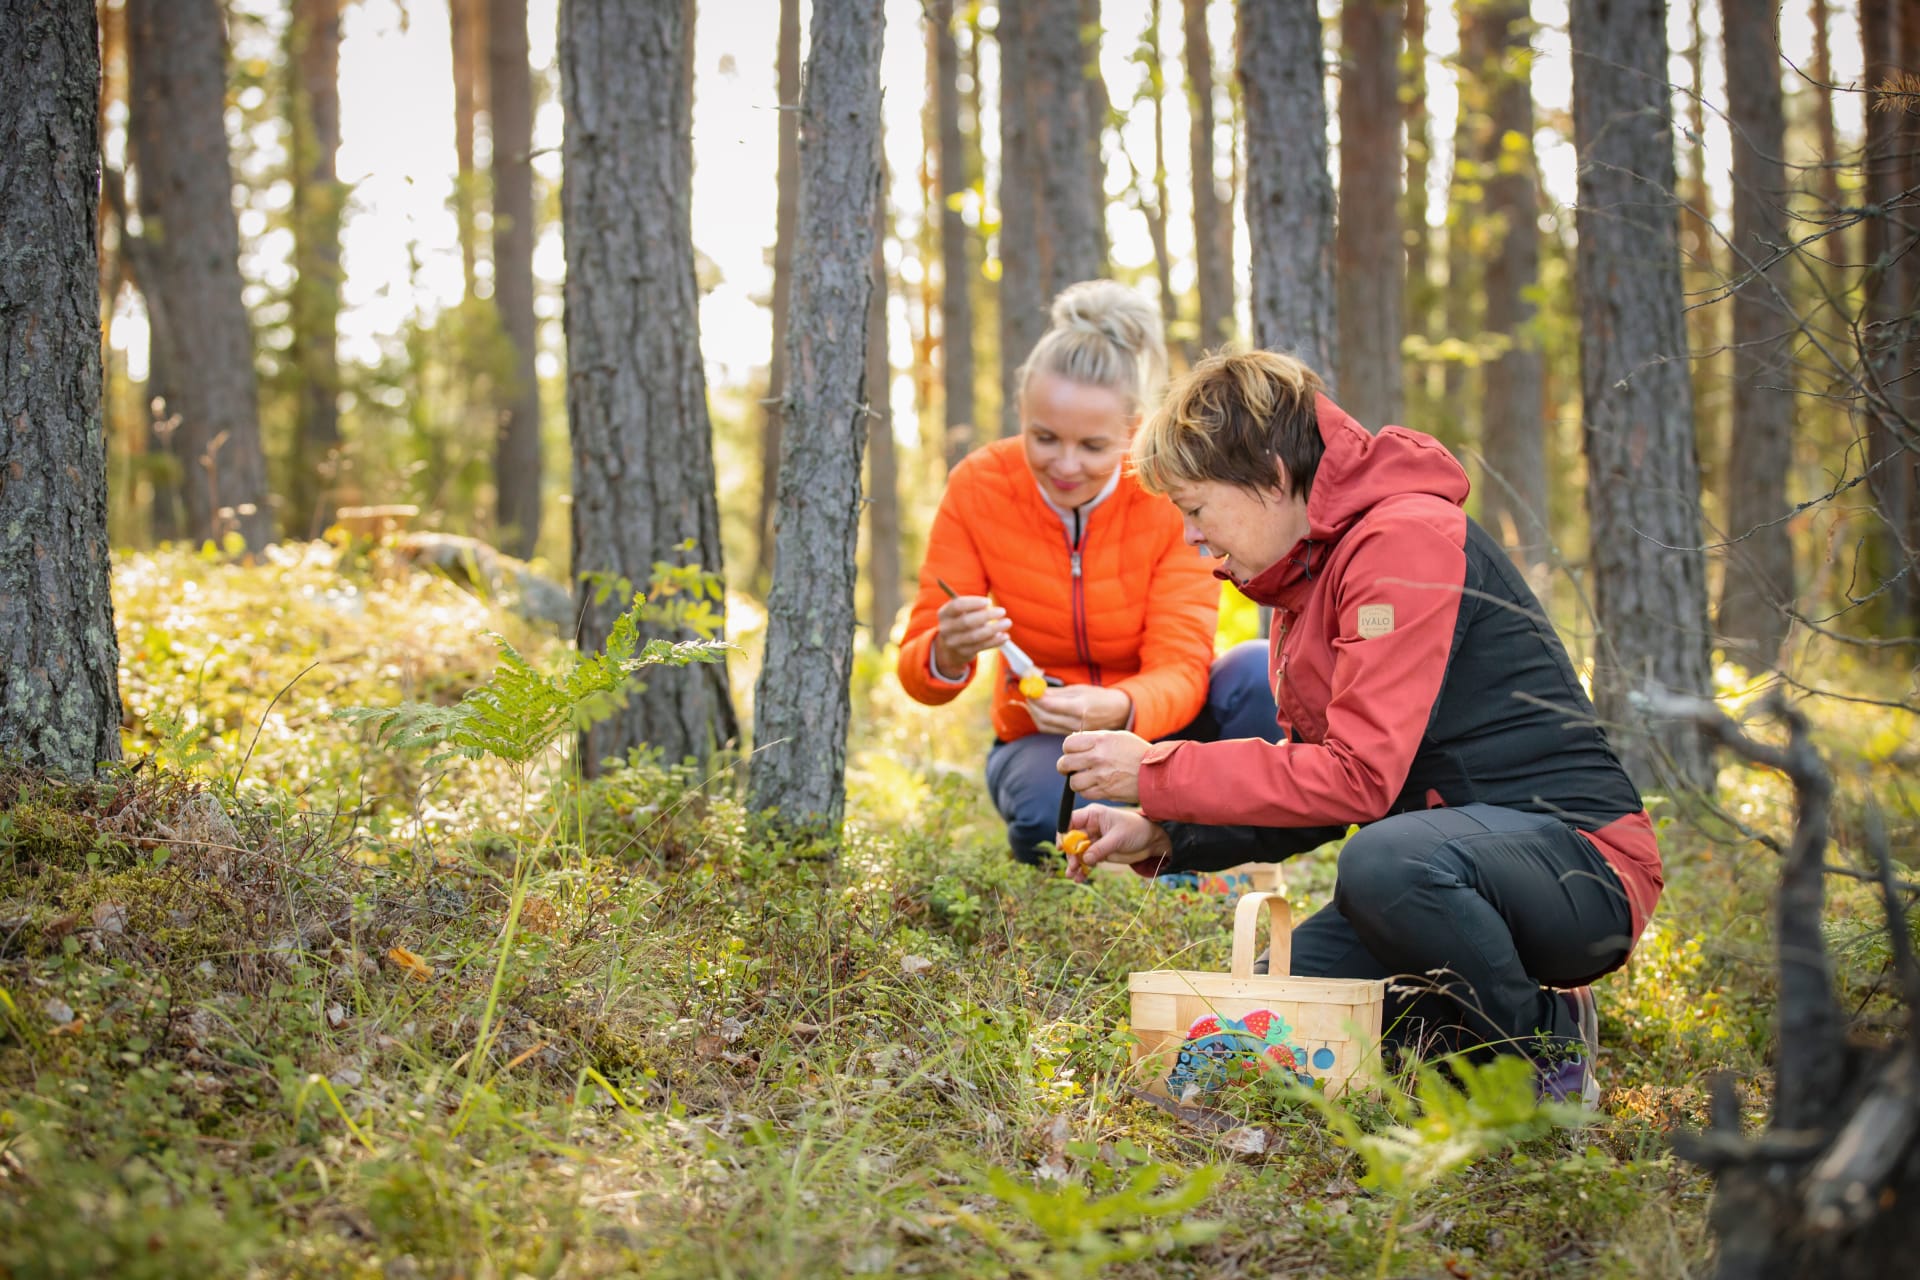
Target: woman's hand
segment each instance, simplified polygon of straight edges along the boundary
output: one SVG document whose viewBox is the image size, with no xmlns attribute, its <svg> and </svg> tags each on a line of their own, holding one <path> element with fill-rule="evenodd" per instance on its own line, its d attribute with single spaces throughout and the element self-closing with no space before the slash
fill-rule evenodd
<svg viewBox="0 0 1920 1280">
<path fill-rule="evenodd" d="M 1073 685 L 1053 688 L 1040 698 L 1029 700 L 1028 708 L 1037 729 L 1043 733 L 1067 735 L 1085 730 L 1118 729 L 1126 724 L 1132 713 L 1131 699 L 1125 692 L 1114 688 L 1090 685 Z"/>
<path fill-rule="evenodd" d="M 1091 865 L 1106 861 L 1129 865 L 1170 852 L 1171 842 L 1165 829 L 1136 810 L 1096 805 L 1079 809 L 1073 816 L 1070 829 L 1085 831 L 1092 839 L 1092 844 L 1077 856 L 1082 864 Z"/>
<path fill-rule="evenodd" d="M 1074 732 L 1064 740 L 1062 754 L 1057 767 L 1059 772 L 1069 775 L 1072 789 L 1089 799 L 1137 805 L 1139 798 L 1138 777 L 1142 759 L 1150 744 L 1137 734 L 1121 731 Z"/>
<path fill-rule="evenodd" d="M 933 658 L 940 672 L 959 674 L 980 652 L 1000 646 L 1011 626 L 1006 617 L 1006 611 L 984 596 L 961 595 L 949 599 L 938 611 Z"/>
</svg>

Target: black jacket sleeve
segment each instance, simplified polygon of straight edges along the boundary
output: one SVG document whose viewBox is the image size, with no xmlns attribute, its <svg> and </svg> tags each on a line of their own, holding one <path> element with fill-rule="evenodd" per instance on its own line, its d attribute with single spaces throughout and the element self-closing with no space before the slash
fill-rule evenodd
<svg viewBox="0 0 1920 1280">
<path fill-rule="evenodd" d="M 1343 837 L 1348 826 L 1338 825 L 1295 828 L 1279 828 L 1238 825 L 1209 825 L 1170 821 L 1163 824 L 1171 840 L 1172 850 L 1159 869 L 1160 873 L 1215 871 L 1248 862 L 1278 862 Z"/>
</svg>

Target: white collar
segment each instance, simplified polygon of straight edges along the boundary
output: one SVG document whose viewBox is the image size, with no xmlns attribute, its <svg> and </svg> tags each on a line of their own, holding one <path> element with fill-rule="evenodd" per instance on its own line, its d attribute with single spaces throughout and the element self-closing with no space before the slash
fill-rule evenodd
<svg viewBox="0 0 1920 1280">
<path fill-rule="evenodd" d="M 1036 488 L 1043 501 L 1061 521 L 1071 543 L 1074 527 L 1074 518 L 1076 509 L 1081 517 L 1081 529 L 1085 527 L 1085 517 L 1091 514 L 1092 510 L 1106 500 L 1116 491 L 1122 470 L 1126 464 L 1124 460 L 1114 468 L 1100 492 L 1077 508 L 1063 507 L 1053 501 L 1035 476 Z"/>
</svg>

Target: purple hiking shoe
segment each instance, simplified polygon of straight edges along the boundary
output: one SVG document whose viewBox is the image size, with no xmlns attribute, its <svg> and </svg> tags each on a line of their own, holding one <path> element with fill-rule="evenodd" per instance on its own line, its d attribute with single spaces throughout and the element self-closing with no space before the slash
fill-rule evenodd
<svg viewBox="0 0 1920 1280">
<path fill-rule="evenodd" d="M 1553 1064 L 1542 1064 L 1536 1078 L 1536 1091 L 1540 1097 L 1559 1102 L 1578 1102 L 1589 1110 L 1597 1109 L 1600 1093 L 1597 1075 L 1597 1061 L 1599 1045 L 1596 1002 L 1590 987 L 1584 986 L 1554 993 L 1566 1005 L 1576 1024 L 1582 1047 L 1582 1054 Z"/>
</svg>

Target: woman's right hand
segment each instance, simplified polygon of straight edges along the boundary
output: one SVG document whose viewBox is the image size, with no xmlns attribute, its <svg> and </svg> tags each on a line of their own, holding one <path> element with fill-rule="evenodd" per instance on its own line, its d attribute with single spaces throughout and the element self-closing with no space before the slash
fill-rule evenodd
<svg viewBox="0 0 1920 1280">
<path fill-rule="evenodd" d="M 950 599 L 938 610 L 934 657 L 938 668 L 944 672 L 961 672 L 980 652 L 1000 646 L 1011 626 L 1006 617 L 1006 611 L 984 596 L 961 595 Z"/>
<path fill-rule="evenodd" d="M 1105 861 L 1128 865 L 1171 852 L 1171 841 L 1165 829 L 1136 810 L 1095 804 L 1075 810 L 1070 825 L 1071 829 L 1085 831 L 1094 841 L 1079 857 L 1082 863 L 1090 865 Z"/>
</svg>

